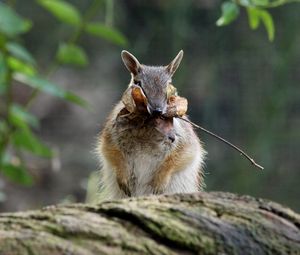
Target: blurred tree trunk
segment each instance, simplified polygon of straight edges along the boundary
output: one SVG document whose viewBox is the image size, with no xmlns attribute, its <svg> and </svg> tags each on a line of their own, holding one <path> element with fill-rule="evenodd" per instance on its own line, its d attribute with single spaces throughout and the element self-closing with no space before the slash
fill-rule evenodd
<svg viewBox="0 0 300 255">
<path fill-rule="evenodd" d="M 96 205 L 75 204 L 49 207 L 36 211 L 0 214 L 0 254 L 11 255 L 41 254 L 45 255 L 68 254 L 76 255 L 97 254 L 253 254 L 300 254 L 300 216 L 291 210 L 273 202 L 244 196 L 237 196 L 232 194 L 215 192 L 211 193 L 186 194 L 132 199 L 113 202 L 106 202 Z"/>
</svg>

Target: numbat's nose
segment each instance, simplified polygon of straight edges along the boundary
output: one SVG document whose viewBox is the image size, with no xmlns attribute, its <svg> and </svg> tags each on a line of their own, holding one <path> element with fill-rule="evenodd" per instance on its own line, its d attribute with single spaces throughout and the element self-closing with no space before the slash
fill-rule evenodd
<svg viewBox="0 0 300 255">
<path fill-rule="evenodd" d="M 161 110 L 163 109 L 157 108 L 152 111 L 152 115 L 153 115 L 157 116 L 162 115 L 163 111 Z"/>
</svg>

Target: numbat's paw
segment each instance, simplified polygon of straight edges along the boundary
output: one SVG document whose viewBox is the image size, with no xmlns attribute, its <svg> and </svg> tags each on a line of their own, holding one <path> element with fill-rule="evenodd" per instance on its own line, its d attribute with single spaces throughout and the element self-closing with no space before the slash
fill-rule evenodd
<svg viewBox="0 0 300 255">
<path fill-rule="evenodd" d="M 123 180 L 117 180 L 119 188 L 124 192 L 124 194 L 130 197 L 131 197 L 131 193 L 128 183 Z"/>
</svg>

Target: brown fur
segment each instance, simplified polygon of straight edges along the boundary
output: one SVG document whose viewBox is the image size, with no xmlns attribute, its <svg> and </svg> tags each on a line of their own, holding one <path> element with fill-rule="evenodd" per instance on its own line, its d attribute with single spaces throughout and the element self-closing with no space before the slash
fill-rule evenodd
<svg viewBox="0 0 300 255">
<path fill-rule="evenodd" d="M 112 167 L 112 171 L 115 171 L 118 184 L 121 190 L 123 190 L 126 195 L 130 196 L 130 191 L 128 185 L 128 183 L 129 179 L 127 175 L 127 171 L 124 170 L 126 163 L 123 155 L 119 148 L 118 149 L 116 145 L 114 145 L 111 138 L 111 134 L 105 130 L 102 135 L 101 137 L 102 143 L 103 148 L 105 148 L 103 151 L 103 155 L 110 163 Z"/>
<path fill-rule="evenodd" d="M 193 155 L 191 154 L 190 147 L 188 144 L 182 144 L 177 146 L 175 150 L 167 157 L 158 169 L 155 174 L 150 184 L 153 187 L 156 194 L 159 194 L 163 192 L 163 187 L 166 186 L 169 181 L 171 176 L 178 171 L 179 171 L 183 169 L 190 164 L 191 160 L 193 159 Z"/>
<path fill-rule="evenodd" d="M 200 190 L 202 185 L 202 168 L 205 152 L 198 138 L 190 124 L 178 119 L 171 117 L 164 119 L 154 114 L 154 110 L 160 109 L 164 114 L 167 108 L 167 88 L 171 81 L 172 76 L 176 70 L 182 57 L 182 52 L 167 66 L 156 67 L 141 65 L 134 56 L 127 52 L 123 52 L 122 57 L 127 69 L 133 74 L 129 87 L 133 92 L 133 99 L 135 99 L 135 108 L 127 107 L 127 103 L 131 104 L 132 99 L 128 96 L 118 103 L 110 115 L 101 134 L 98 149 L 103 166 L 102 171 L 102 183 L 104 198 L 111 199 L 135 196 L 169 193 L 196 192 Z M 144 102 L 142 113 L 136 105 L 143 93 L 147 98 Z M 188 105 L 184 103 L 184 109 Z"/>
</svg>

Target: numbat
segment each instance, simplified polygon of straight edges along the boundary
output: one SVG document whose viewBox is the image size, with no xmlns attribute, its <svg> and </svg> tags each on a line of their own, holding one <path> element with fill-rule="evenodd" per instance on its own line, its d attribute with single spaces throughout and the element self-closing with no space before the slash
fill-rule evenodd
<svg viewBox="0 0 300 255">
<path fill-rule="evenodd" d="M 149 66 L 141 64 L 133 55 L 126 51 L 122 51 L 121 56 L 126 67 L 131 74 L 131 79 L 128 87 L 124 93 L 121 100 L 113 109 L 100 136 L 98 147 L 98 153 L 102 164 L 101 177 L 101 197 L 105 199 L 115 199 L 136 196 L 197 192 L 203 188 L 203 174 L 202 170 L 204 157 L 206 153 L 201 144 L 191 125 L 183 120 L 176 118 L 176 116 L 187 118 L 185 114 L 187 110 L 187 100 L 177 95 L 176 88 L 171 84 L 171 80 L 183 57 L 183 51 L 180 51 L 173 61 L 168 66 Z"/>
</svg>

